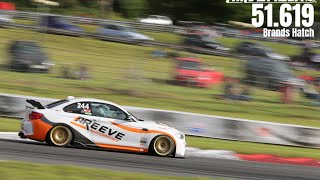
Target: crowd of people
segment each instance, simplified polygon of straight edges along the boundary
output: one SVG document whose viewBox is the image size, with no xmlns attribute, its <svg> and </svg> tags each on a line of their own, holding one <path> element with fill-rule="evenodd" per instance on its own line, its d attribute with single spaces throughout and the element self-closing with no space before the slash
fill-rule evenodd
<svg viewBox="0 0 320 180">
<path fill-rule="evenodd" d="M 90 79 L 90 77 L 89 68 L 87 66 L 83 65 L 82 64 L 79 68 L 79 70 L 74 70 L 69 66 L 64 66 L 62 69 L 62 78 L 71 79 L 86 80 Z"/>
</svg>

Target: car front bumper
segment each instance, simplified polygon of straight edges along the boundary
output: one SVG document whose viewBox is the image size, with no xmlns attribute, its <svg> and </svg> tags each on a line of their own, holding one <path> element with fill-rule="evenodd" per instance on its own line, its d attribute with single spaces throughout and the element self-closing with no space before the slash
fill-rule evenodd
<svg viewBox="0 0 320 180">
<path fill-rule="evenodd" d="M 176 143 L 176 147 L 174 156 L 176 157 L 180 157 L 181 158 L 185 157 L 186 148 L 186 144 L 185 140 L 180 139 L 182 140 L 177 140 Z"/>
</svg>

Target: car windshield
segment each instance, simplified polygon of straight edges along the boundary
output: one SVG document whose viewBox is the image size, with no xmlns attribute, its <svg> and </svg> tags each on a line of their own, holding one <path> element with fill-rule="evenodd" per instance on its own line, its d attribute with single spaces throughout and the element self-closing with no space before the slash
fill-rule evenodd
<svg viewBox="0 0 320 180">
<path fill-rule="evenodd" d="M 65 25 L 69 24 L 73 24 L 68 20 L 63 18 L 57 17 L 56 16 L 56 21 L 62 24 L 67 24 Z"/>
<path fill-rule="evenodd" d="M 35 44 L 25 44 L 21 46 L 20 47 L 21 51 L 25 53 L 36 54 L 41 52 L 41 51 L 40 47 Z"/>
<path fill-rule="evenodd" d="M 278 61 L 274 61 L 274 69 L 275 67 L 274 71 L 277 72 L 283 73 L 286 74 L 291 74 L 291 70 L 289 68 L 285 63 Z"/>
<path fill-rule="evenodd" d="M 131 113 L 132 112 L 127 111 L 127 113 L 130 113 L 128 114 L 134 118 L 134 120 L 139 121 L 139 118 L 138 118 Z"/>
<path fill-rule="evenodd" d="M 202 36 L 201 39 L 206 42 L 210 43 L 214 43 L 217 44 L 217 43 L 214 38 L 213 38 L 209 36 Z"/>
<path fill-rule="evenodd" d="M 201 70 L 202 68 L 202 64 L 198 62 L 194 61 L 181 61 L 181 59 L 178 63 L 179 70 L 180 69 L 195 70 Z"/>
<path fill-rule="evenodd" d="M 162 20 L 169 20 L 169 18 L 167 17 L 163 17 L 165 16 L 159 18 Z"/>
<path fill-rule="evenodd" d="M 147 18 L 158 19 L 158 16 L 152 15 L 151 15 Z"/>
<path fill-rule="evenodd" d="M 130 32 L 134 32 L 134 30 L 129 27 L 125 26 L 118 26 L 118 29 L 121 31 Z"/>
<path fill-rule="evenodd" d="M 268 47 L 261 45 L 257 45 L 256 48 L 263 50 L 266 54 L 271 53 L 273 53 L 272 49 Z"/>
</svg>

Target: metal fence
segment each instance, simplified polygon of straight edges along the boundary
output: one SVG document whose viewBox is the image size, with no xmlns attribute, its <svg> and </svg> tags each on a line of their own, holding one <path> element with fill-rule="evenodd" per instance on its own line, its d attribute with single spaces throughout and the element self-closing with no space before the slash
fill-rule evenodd
<svg viewBox="0 0 320 180">
<path fill-rule="evenodd" d="M 319 139 L 320 141 L 320 129 L 308 127 L 274 123 L 254 121 L 218 116 L 213 116 L 183 112 L 133 107 L 128 106 L 124 107 L 136 116 L 142 119 L 152 121 L 164 123 L 173 127 L 188 135 L 222 139 L 263 143 L 295 146 L 320 148 Z M 24 111 L 27 104 L 25 99 L 32 99 L 40 102 L 44 105 L 58 100 L 46 98 L 25 96 L 10 94 L 0 94 L 0 116 L 22 118 L 25 116 Z"/>
</svg>

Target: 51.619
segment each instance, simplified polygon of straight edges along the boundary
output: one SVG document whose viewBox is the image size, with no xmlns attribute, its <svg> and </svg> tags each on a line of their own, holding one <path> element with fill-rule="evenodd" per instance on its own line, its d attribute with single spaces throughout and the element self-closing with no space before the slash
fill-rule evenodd
<svg viewBox="0 0 320 180">
<path fill-rule="evenodd" d="M 269 27 L 279 27 L 279 25 L 282 27 L 291 27 L 289 26 L 293 25 L 296 27 L 310 27 L 313 25 L 314 21 L 314 8 L 312 4 L 297 4 L 293 5 L 287 4 L 283 4 L 280 6 L 279 15 L 279 20 L 274 22 L 273 19 L 273 8 L 272 4 L 268 4 L 264 6 L 264 4 L 252 4 L 252 25 L 256 27 L 262 27 L 265 23 L 265 18 L 266 20 L 266 26 Z M 264 12 L 266 12 L 266 18 Z M 294 25 L 293 23 L 292 25 L 293 21 L 294 19 Z"/>
</svg>

